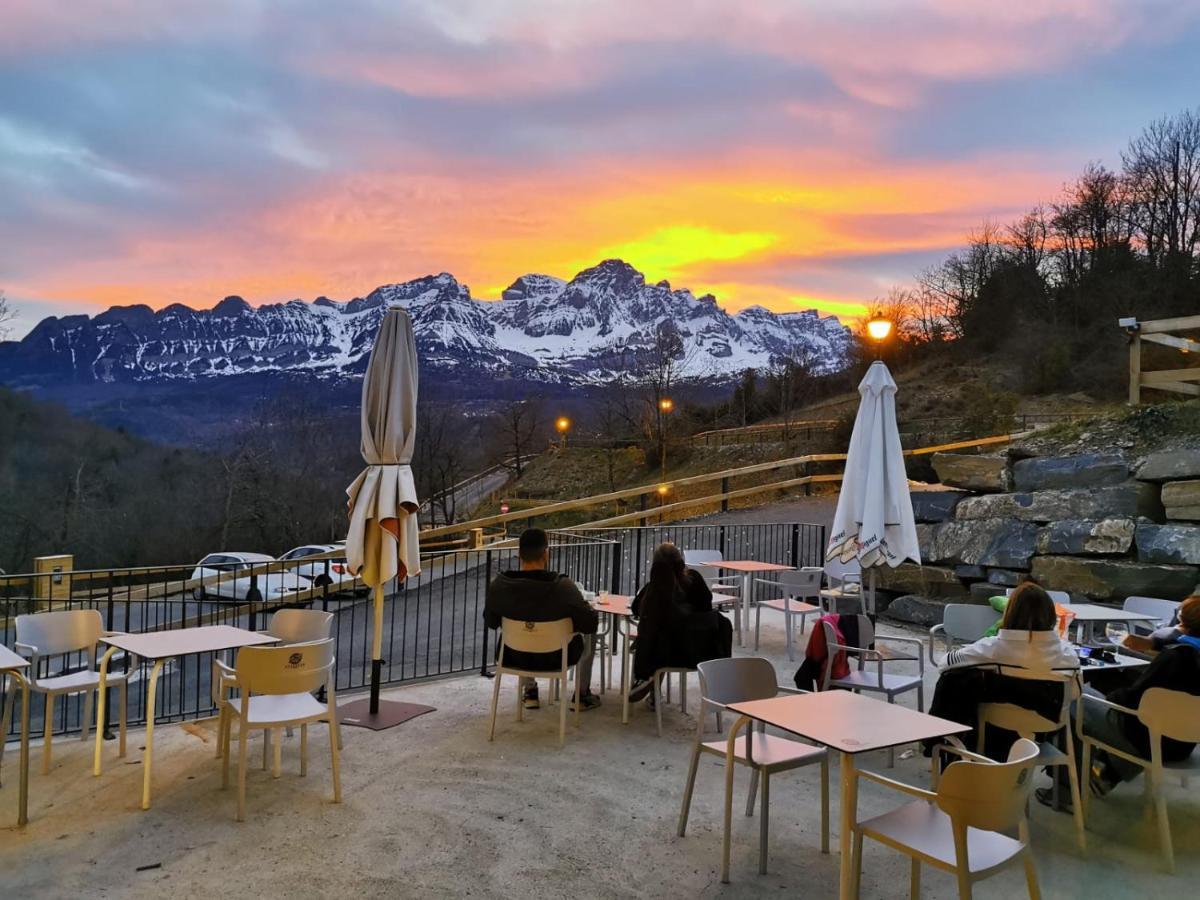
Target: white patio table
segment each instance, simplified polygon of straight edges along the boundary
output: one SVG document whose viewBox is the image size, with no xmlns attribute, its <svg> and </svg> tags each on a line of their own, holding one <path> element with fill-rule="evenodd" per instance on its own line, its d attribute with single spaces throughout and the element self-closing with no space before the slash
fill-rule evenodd
<svg viewBox="0 0 1200 900">
<path fill-rule="evenodd" d="M 143 787 L 141 807 L 144 811 L 150 807 L 154 718 L 157 683 L 164 663 L 170 658 L 200 653 L 225 651 L 242 647 L 276 643 L 279 639 L 268 634 L 225 625 L 213 625 L 134 634 L 114 634 L 101 637 L 101 642 L 109 646 L 100 663 L 97 721 L 103 723 L 105 714 L 107 669 L 111 656 L 119 649 L 153 663 L 147 687 L 145 748 L 143 756 Z M 93 775 L 101 775 L 102 728 L 96 728 Z"/>
<path fill-rule="evenodd" d="M 6 646 L 0 645 L 0 677 L 7 676 L 18 684 L 22 691 L 18 784 L 18 826 L 26 825 L 28 818 L 29 731 L 30 715 L 30 688 L 29 683 L 22 670 L 29 666 L 29 662 Z M 5 739 L 5 735 L 0 734 L 0 743 Z"/>
<path fill-rule="evenodd" d="M 739 731 L 755 720 L 829 747 L 840 754 L 841 789 L 840 794 L 840 898 L 848 900 L 851 883 L 851 830 L 856 821 L 857 791 L 856 755 L 903 744 L 961 733 L 970 730 L 967 726 L 901 706 L 869 698 L 848 691 L 832 690 L 823 692 L 780 696 L 770 699 L 731 704 L 727 708 L 740 716 L 729 731 L 727 747 L 722 882 L 728 882 L 735 745 Z"/>
<path fill-rule="evenodd" d="M 723 560 L 703 564 L 711 567 L 738 573 L 743 577 L 736 610 L 737 638 L 738 645 L 742 646 L 744 642 L 743 635 L 750 627 L 750 608 L 752 604 L 753 575 L 771 572 L 794 571 L 796 567 L 753 560 Z"/>
<path fill-rule="evenodd" d="M 1157 616 L 1089 603 L 1068 604 L 1064 608 L 1074 614 L 1073 624 L 1079 625 L 1082 631 L 1081 643 L 1089 643 L 1094 640 L 1094 628 L 1098 623 L 1119 622 L 1143 622 L 1160 621 Z"/>
</svg>

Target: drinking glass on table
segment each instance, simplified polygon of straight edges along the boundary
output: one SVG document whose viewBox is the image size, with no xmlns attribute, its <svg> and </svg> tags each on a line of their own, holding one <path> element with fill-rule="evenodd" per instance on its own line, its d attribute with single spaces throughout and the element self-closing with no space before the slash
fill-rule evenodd
<svg viewBox="0 0 1200 900">
<path fill-rule="evenodd" d="M 1123 644 L 1129 633 L 1129 627 L 1127 623 L 1123 622 L 1108 622 L 1105 626 L 1105 634 L 1109 643 L 1115 646 L 1119 646 Z"/>
</svg>

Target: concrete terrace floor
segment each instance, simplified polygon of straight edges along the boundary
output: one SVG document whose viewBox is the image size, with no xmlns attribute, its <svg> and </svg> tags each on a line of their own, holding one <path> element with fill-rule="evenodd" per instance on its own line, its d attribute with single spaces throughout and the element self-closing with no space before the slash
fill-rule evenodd
<svg viewBox="0 0 1200 900">
<path fill-rule="evenodd" d="M 249 774 L 247 822 L 234 822 L 235 794 L 220 789 L 219 762 L 213 758 L 214 721 L 160 727 L 156 737 L 154 806 L 149 812 L 139 811 L 142 731 L 131 732 L 127 761 L 117 761 L 113 744 L 106 745 L 107 770 L 99 780 L 90 776 L 90 743 L 56 741 L 52 775 L 31 774 L 30 824 L 16 830 L 15 746 L 6 754 L 0 812 L 0 897 L 220 897 L 753 897 L 789 894 L 821 899 L 837 896 L 837 765 L 831 765 L 831 855 L 819 853 L 819 768 L 784 773 L 773 780 L 770 874 L 757 875 L 758 822 L 735 808 L 731 885 L 719 884 L 722 763 L 703 757 L 687 837 L 677 838 L 675 828 L 694 728 L 698 688 L 693 675 L 690 714 L 664 709 L 665 737 L 656 738 L 652 713 L 639 707 L 624 727 L 614 693 L 569 729 L 565 749 L 556 747 L 557 710 L 548 704 L 518 725 L 513 718 L 514 687 L 507 679 L 496 742 L 488 743 L 486 733 L 492 681 L 471 675 L 395 689 L 387 695 L 437 707 L 437 711 L 381 733 L 345 727 L 342 805 L 332 805 L 327 740 L 313 728 L 308 778 L 298 777 L 298 736 L 284 743 L 284 773 L 277 782 L 257 767 Z M 1032 831 L 1044 896 L 1102 899 L 1174 894 L 1200 876 L 1200 802 L 1176 783 L 1169 788 L 1179 874 L 1163 873 L 1139 784 L 1127 785 L 1092 806 L 1087 860 L 1079 858 L 1070 817 L 1032 805 Z M 909 862 L 897 852 L 867 842 L 862 897 L 906 896 Z M 1024 897 L 1023 875 L 1014 869 L 977 886 L 976 897 Z M 904 801 L 901 796 L 864 782 L 860 789 L 860 817 L 881 812 Z M 763 654 L 773 659 L 785 684 L 795 669 L 783 653 L 782 627 L 764 627 Z M 928 763 L 918 754 L 897 761 L 894 776 L 923 786 L 928 784 Z M 925 867 L 923 890 L 926 898 L 955 896 L 953 878 Z M 749 776 L 739 769 L 734 804 L 743 805 Z M 885 754 L 866 756 L 861 765 L 883 771 Z M 250 757 L 262 759 L 256 735 Z"/>
</svg>

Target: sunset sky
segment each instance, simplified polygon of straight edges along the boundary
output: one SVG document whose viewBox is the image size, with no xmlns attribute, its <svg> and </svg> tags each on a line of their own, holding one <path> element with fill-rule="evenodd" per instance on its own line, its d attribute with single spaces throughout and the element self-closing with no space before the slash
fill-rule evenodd
<svg viewBox="0 0 1200 900">
<path fill-rule="evenodd" d="M 1117 165 L 1125 141 L 1151 120 L 1200 102 L 1200 4 L 1133 0 L 850 0 L 836 3 L 801 0 L 341 0 L 337 3 L 278 0 L 0 0 L 0 287 L 18 309 L 17 337 L 45 315 L 98 311 L 116 303 L 212 305 L 229 293 L 260 302 L 364 295 L 378 285 L 448 270 L 486 299 L 527 271 L 568 277 L 605 257 L 620 256 L 656 279 L 714 294 L 731 311 L 759 302 L 776 310 L 811 308 L 847 316 L 945 254 L 985 218 L 1004 221 L 1053 194 L 1091 159 Z"/>
</svg>

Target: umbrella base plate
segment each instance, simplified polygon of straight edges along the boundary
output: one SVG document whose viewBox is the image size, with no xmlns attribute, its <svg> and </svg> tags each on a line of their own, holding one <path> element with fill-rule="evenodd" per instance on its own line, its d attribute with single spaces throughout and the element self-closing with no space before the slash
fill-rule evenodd
<svg viewBox="0 0 1200 900">
<path fill-rule="evenodd" d="M 409 720 L 430 712 L 436 711 L 434 707 L 397 701 L 380 700 L 378 713 L 374 715 L 370 714 L 370 697 L 364 697 L 338 706 L 338 723 L 349 726 L 362 727 L 377 731 L 383 730 L 400 725 Z"/>
</svg>

